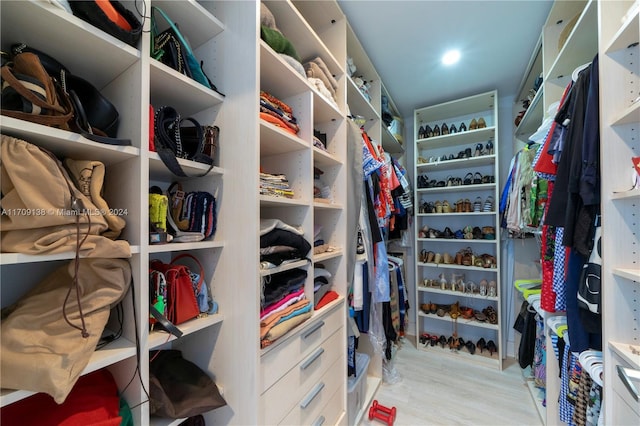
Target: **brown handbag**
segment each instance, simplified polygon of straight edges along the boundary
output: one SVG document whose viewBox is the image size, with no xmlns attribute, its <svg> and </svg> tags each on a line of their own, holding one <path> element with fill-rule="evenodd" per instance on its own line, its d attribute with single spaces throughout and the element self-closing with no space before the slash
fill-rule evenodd
<svg viewBox="0 0 640 426">
<path fill-rule="evenodd" d="M 70 125 L 75 113 L 70 100 L 68 96 L 44 68 L 38 56 L 34 53 L 26 52 L 15 55 L 12 61 L 1 67 L 2 85 L 2 103 L 1 114 L 19 119 L 66 130 L 70 130 Z"/>
</svg>

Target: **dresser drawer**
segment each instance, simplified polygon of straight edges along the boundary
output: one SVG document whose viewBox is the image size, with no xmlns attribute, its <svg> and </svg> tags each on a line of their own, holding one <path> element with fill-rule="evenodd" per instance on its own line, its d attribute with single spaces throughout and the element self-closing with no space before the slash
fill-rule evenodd
<svg viewBox="0 0 640 426">
<path fill-rule="evenodd" d="M 345 364 L 341 361 L 345 358 L 340 357 L 327 371 L 316 384 L 314 384 L 310 390 L 302 394 L 298 394 L 298 399 L 295 406 L 280 424 L 285 425 L 309 425 L 313 423 L 322 424 L 324 416 L 324 424 L 330 424 L 326 421 L 335 416 L 335 410 L 341 411 L 345 410 L 343 406 L 346 377 L 344 370 Z M 326 407 L 333 400 L 336 407 Z"/>
<path fill-rule="evenodd" d="M 308 355 L 297 365 L 265 392 L 260 399 L 260 419 L 266 424 L 275 424 L 282 420 L 296 405 L 299 401 L 301 396 L 309 392 L 320 380 L 325 373 L 340 375 L 346 368 L 342 333 L 337 331 L 317 348 Z M 330 369 L 339 357 L 342 361 L 341 365 L 345 366 L 342 370 L 334 370 Z"/>
<path fill-rule="evenodd" d="M 312 426 L 325 426 L 336 425 L 341 418 L 341 417 L 346 418 L 345 412 L 345 408 L 343 406 L 344 396 L 341 388 L 339 388 L 330 399 L 328 403 L 323 408 L 319 414 L 312 416 L 312 420 L 308 424 Z"/>
<path fill-rule="evenodd" d="M 341 301 L 330 311 L 317 318 L 313 316 L 303 328 L 275 346 L 261 357 L 260 368 L 260 393 L 262 394 L 291 369 L 301 361 L 344 324 L 346 317 L 343 307 L 345 302 Z"/>
<path fill-rule="evenodd" d="M 612 379 L 613 383 L 614 395 L 612 395 L 614 408 L 613 412 L 613 416 L 611 424 L 621 425 L 632 424 L 640 424 L 640 402 L 632 395 L 631 390 L 627 388 L 618 370 L 618 366 L 627 368 L 627 375 L 632 386 L 638 391 L 640 390 L 640 372 L 633 369 L 616 354 L 612 358 L 615 368 L 615 377 Z"/>
</svg>

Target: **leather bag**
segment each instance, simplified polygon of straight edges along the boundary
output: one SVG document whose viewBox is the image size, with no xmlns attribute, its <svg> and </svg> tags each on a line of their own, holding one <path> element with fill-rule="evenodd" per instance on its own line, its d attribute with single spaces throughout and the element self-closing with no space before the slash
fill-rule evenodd
<svg viewBox="0 0 640 426">
<path fill-rule="evenodd" d="M 192 283 L 189 269 L 187 266 L 170 263 L 168 264 L 156 259 L 150 262 L 150 269 L 161 272 L 166 280 L 166 317 L 173 325 L 178 325 L 197 317 L 200 313 Z"/>
<path fill-rule="evenodd" d="M 113 0 L 108 0 L 107 5 L 98 3 L 105 3 L 98 0 L 83 1 L 77 0 L 72 0 L 69 3 L 74 15 L 131 46 L 135 47 L 142 34 L 142 25 L 134 13 L 125 8 L 120 2 Z"/>
<path fill-rule="evenodd" d="M 177 350 L 150 351 L 149 381 L 150 389 L 150 414 L 157 416 L 177 419 L 194 416 L 219 408 L 227 404 L 221 395 L 217 386 L 208 374 L 192 362 L 184 358 L 181 351 Z"/>
<path fill-rule="evenodd" d="M 154 148 L 167 168 L 175 175 L 181 177 L 201 177 L 207 175 L 214 167 L 213 155 L 217 146 L 220 129 L 216 126 L 202 126 L 198 121 L 191 117 L 184 118 L 171 106 L 162 106 L 155 111 L 154 124 Z M 182 158 L 210 165 L 204 173 L 194 176 L 190 176 L 184 171 L 179 163 L 177 158 Z M 191 126 L 184 125 L 189 122 Z"/>
<path fill-rule="evenodd" d="M 62 88 L 47 72 L 37 55 L 28 51 L 15 56 L 1 68 L 2 84 L 1 114 L 7 116 L 69 131 L 74 116 L 71 101 Z"/>
<path fill-rule="evenodd" d="M 180 32 L 177 26 L 162 9 L 152 6 L 152 41 L 153 43 L 151 56 L 159 61 L 198 82 L 209 89 L 217 90 L 205 74 L 201 66 L 187 42 Z M 156 13 L 163 17 L 169 27 L 164 32 L 158 33 Z"/>
<path fill-rule="evenodd" d="M 193 191 L 187 192 L 183 190 L 180 183 L 176 182 L 171 185 L 168 190 L 169 204 L 169 209 L 173 224 L 177 226 L 179 231 L 202 233 L 204 240 L 213 237 L 217 229 L 217 203 L 214 195 L 205 191 Z"/>
</svg>

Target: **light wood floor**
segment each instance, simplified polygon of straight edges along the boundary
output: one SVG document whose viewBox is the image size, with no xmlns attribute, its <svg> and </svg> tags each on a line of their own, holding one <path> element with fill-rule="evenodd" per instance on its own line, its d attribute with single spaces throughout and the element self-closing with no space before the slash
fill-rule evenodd
<svg viewBox="0 0 640 426">
<path fill-rule="evenodd" d="M 389 407 L 396 406 L 396 425 L 489 425 L 493 426 L 528 425 L 540 426 L 542 424 L 517 362 L 509 359 L 503 371 L 459 360 L 454 357 L 445 357 L 417 350 L 413 344 L 414 338 L 410 337 L 404 340 L 396 356 L 395 367 L 401 379 L 395 384 L 382 383 L 374 397 L 379 404 Z M 368 406 L 360 425 L 379 426 L 385 424 L 376 420 L 368 421 Z"/>
</svg>

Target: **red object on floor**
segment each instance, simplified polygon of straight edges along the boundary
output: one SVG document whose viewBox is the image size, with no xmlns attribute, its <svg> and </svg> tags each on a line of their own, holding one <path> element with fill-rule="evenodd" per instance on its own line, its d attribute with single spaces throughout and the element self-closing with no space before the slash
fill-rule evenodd
<svg viewBox="0 0 640 426">
<path fill-rule="evenodd" d="M 373 420 L 375 418 L 380 421 L 388 425 L 388 426 L 392 426 L 395 420 L 396 414 L 396 407 L 389 408 L 385 406 L 379 404 L 377 400 L 374 400 L 369 410 L 369 420 Z"/>
</svg>

